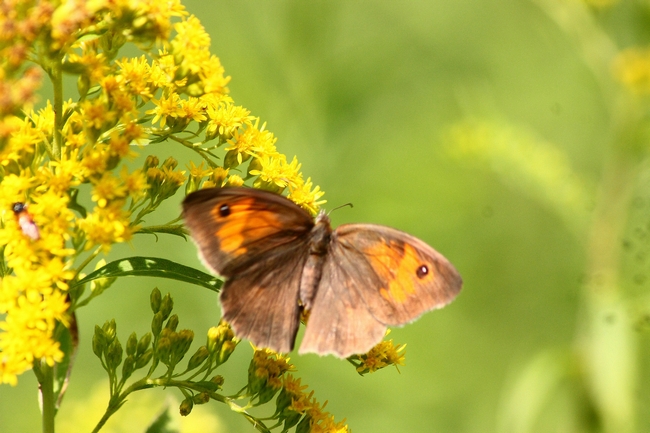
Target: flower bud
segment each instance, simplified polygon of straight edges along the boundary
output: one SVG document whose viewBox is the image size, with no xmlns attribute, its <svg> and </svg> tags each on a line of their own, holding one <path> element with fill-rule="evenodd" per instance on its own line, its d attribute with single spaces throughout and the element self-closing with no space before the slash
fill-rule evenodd
<svg viewBox="0 0 650 433">
<path fill-rule="evenodd" d="M 222 167 L 216 167 L 213 171 L 211 178 L 215 185 L 219 187 L 223 185 L 225 180 L 228 176 L 229 170 Z"/>
<path fill-rule="evenodd" d="M 161 293 L 159 289 L 158 288 L 154 288 L 151 293 L 150 298 L 150 305 L 152 310 L 154 314 L 159 312 L 160 311 L 161 303 Z"/>
<path fill-rule="evenodd" d="M 240 164 L 238 156 L 239 154 L 236 149 L 232 149 L 228 151 L 224 157 L 224 161 L 223 164 L 224 168 L 228 169 L 235 168 Z"/>
<path fill-rule="evenodd" d="M 135 369 L 136 364 L 135 359 L 133 355 L 129 355 L 125 358 L 122 370 L 122 379 L 124 380 L 130 377 L 133 372 Z"/>
<path fill-rule="evenodd" d="M 117 338 L 109 345 L 106 357 L 106 361 L 109 369 L 114 370 L 119 366 L 122 361 L 123 351 L 122 346 Z"/>
<path fill-rule="evenodd" d="M 178 316 L 175 314 L 170 316 L 165 326 L 165 328 L 174 331 L 177 329 L 179 322 Z"/>
<path fill-rule="evenodd" d="M 141 337 L 141 338 L 138 343 L 136 352 L 136 356 L 140 356 L 148 349 L 151 342 L 152 337 L 152 333 L 148 333 Z"/>
<path fill-rule="evenodd" d="M 178 162 L 175 158 L 171 157 L 169 157 L 163 162 L 162 167 L 163 168 L 168 168 L 172 170 L 176 168 L 178 166 Z"/>
<path fill-rule="evenodd" d="M 217 385 L 218 388 L 222 388 L 223 384 L 224 384 L 224 380 L 223 376 L 219 375 L 216 375 L 210 379 L 211 382 Z"/>
<path fill-rule="evenodd" d="M 114 319 L 111 319 L 111 321 L 106 321 L 102 327 L 103 334 L 105 335 L 107 343 L 111 343 L 115 338 L 116 334 L 116 323 Z"/>
<path fill-rule="evenodd" d="M 143 166 L 143 171 L 146 173 L 148 169 L 154 167 L 158 167 L 159 163 L 159 159 L 154 155 L 148 155 Z"/>
<path fill-rule="evenodd" d="M 201 392 L 193 397 L 192 401 L 196 404 L 204 404 L 210 401 L 210 397 L 208 393 L 206 392 Z"/>
<path fill-rule="evenodd" d="M 226 186 L 231 187 L 238 187 L 243 185 L 244 184 L 244 180 L 238 175 L 230 175 L 227 180 L 226 182 Z"/>
<path fill-rule="evenodd" d="M 208 350 L 206 346 L 202 346 L 198 348 L 198 349 L 190 359 L 188 362 L 188 366 L 187 369 L 190 370 L 194 369 L 198 367 L 208 358 L 209 354 Z"/>
<path fill-rule="evenodd" d="M 168 292 L 163 298 L 161 302 L 161 307 L 160 312 L 162 313 L 163 319 L 164 320 L 166 320 L 169 316 L 173 308 L 173 299 L 172 299 L 170 294 Z"/>
<path fill-rule="evenodd" d="M 137 359 L 135 368 L 138 369 L 142 368 L 147 365 L 150 361 L 153 355 L 153 349 L 149 349 L 146 351 L 140 356 Z"/>
<path fill-rule="evenodd" d="M 152 322 L 151 328 L 154 336 L 158 336 L 161 332 L 163 319 L 163 316 L 161 312 L 156 312 L 153 317 Z"/>
<path fill-rule="evenodd" d="M 136 351 L 138 342 L 137 337 L 135 332 L 131 333 L 127 341 L 126 346 L 126 354 L 130 356 L 130 355 L 134 355 Z"/>
<path fill-rule="evenodd" d="M 193 404 L 194 404 L 191 397 L 189 397 L 182 401 L 182 402 L 179 408 L 180 415 L 182 416 L 186 416 L 190 414 L 193 408 Z"/>
<path fill-rule="evenodd" d="M 193 340 L 194 335 L 193 331 L 189 330 L 182 330 L 173 335 L 172 339 L 173 343 L 171 357 L 173 365 L 181 361 L 189 349 Z"/>
<path fill-rule="evenodd" d="M 95 332 L 93 336 L 92 343 L 92 348 L 93 352 L 96 356 L 101 358 L 102 354 L 106 347 L 105 336 L 102 329 L 97 325 L 95 325 Z"/>
<path fill-rule="evenodd" d="M 170 362 L 170 356 L 172 348 L 172 343 L 170 339 L 166 337 L 161 337 L 157 343 L 156 350 L 158 358 L 162 363 L 169 366 Z"/>
</svg>

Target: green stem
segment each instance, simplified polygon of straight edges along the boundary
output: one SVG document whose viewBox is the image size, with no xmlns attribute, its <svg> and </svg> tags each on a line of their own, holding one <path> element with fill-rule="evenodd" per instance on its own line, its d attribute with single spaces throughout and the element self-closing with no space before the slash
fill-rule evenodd
<svg viewBox="0 0 650 433">
<path fill-rule="evenodd" d="M 53 143 L 52 151 L 53 157 L 57 160 L 61 160 L 62 139 L 63 117 L 63 84 L 61 62 L 52 62 L 52 66 L 50 72 L 50 76 L 53 86 L 54 98 L 54 116 Z"/>
<path fill-rule="evenodd" d="M 54 374 L 53 367 L 51 367 L 44 362 L 41 362 L 40 373 L 41 371 L 40 389 L 42 409 L 42 433 L 55 433 L 55 427 L 54 420 L 55 416 L 55 406 L 56 402 L 54 392 Z"/>
<path fill-rule="evenodd" d="M 192 390 L 198 392 L 208 392 L 211 399 L 228 405 L 231 410 L 241 414 L 259 430 L 265 432 L 269 431 L 267 427 L 256 418 L 250 415 L 246 410 L 248 406 L 244 407 L 237 405 L 232 399 L 212 391 L 206 390 L 205 387 L 190 381 L 180 380 L 182 381 L 163 378 L 154 379 L 144 378 L 133 383 L 125 390 L 118 395 L 113 395 L 106 411 L 91 433 L 98 433 L 108 420 L 124 403 L 129 395 L 134 392 L 145 389 L 156 387 L 176 387 L 182 390 Z"/>
<path fill-rule="evenodd" d="M 622 249 L 622 239 L 627 219 L 636 171 L 634 155 L 620 148 L 613 149 L 614 154 L 606 165 L 588 245 L 588 281 L 585 287 L 584 296 L 585 313 L 581 340 L 587 375 L 587 386 L 602 421 L 603 433 L 630 433 L 635 431 L 637 371 L 636 339 L 622 291 L 620 276 Z M 617 140 L 616 145 L 623 147 L 621 141 Z"/>
</svg>

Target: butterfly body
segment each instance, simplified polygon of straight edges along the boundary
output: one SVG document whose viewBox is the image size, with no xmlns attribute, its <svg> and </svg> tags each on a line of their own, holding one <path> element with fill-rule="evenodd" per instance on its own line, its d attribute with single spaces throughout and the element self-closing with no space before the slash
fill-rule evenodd
<svg viewBox="0 0 650 433">
<path fill-rule="evenodd" d="M 237 336 L 250 339 L 257 347 L 267 347 L 280 352 L 289 352 L 293 347 L 302 310 L 309 310 L 310 315 L 299 351 L 344 357 L 366 352 L 382 339 L 388 326 L 399 326 L 414 320 L 426 311 L 444 306 L 453 299 L 460 290 L 462 281 L 456 270 L 445 258 L 419 239 L 389 227 L 369 224 L 346 224 L 332 230 L 327 214 L 321 213 L 314 219 L 305 211 L 286 198 L 272 193 L 246 188 L 215 188 L 198 191 L 188 195 L 183 204 L 183 215 L 204 263 L 216 273 L 226 278 L 221 294 L 223 316 L 232 326 Z"/>
</svg>

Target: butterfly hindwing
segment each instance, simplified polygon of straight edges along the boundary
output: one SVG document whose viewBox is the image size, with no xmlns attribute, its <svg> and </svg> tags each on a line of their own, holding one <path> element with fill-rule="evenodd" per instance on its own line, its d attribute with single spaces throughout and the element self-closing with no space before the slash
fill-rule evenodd
<svg viewBox="0 0 650 433">
<path fill-rule="evenodd" d="M 246 270 L 227 279 L 220 296 L 222 308 L 223 318 L 230 323 L 238 338 L 246 338 L 259 347 L 269 348 L 282 353 L 292 351 L 298 326 L 300 313 L 298 301 L 298 295 L 302 269 L 308 254 L 308 245 L 304 240 L 293 243 L 290 247 L 268 252 L 260 256 Z"/>
<path fill-rule="evenodd" d="M 362 288 L 359 286 L 365 282 L 363 270 L 355 265 L 344 252 L 336 252 L 340 245 L 332 244 L 330 252 L 325 260 L 321 278 L 309 316 L 305 332 L 300 347 L 300 353 L 316 353 L 320 355 L 332 354 L 341 358 L 345 358 L 354 354 L 367 352 L 385 336 L 386 326 L 373 317 L 360 295 Z"/>
</svg>

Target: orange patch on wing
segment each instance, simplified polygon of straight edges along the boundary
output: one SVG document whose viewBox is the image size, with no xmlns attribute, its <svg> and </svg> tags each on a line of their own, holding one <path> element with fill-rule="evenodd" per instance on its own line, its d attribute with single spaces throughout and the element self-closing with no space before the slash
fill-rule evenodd
<svg viewBox="0 0 650 433">
<path fill-rule="evenodd" d="M 381 287 L 379 291 L 381 296 L 390 301 L 400 303 L 404 303 L 408 297 L 415 294 L 417 289 L 417 284 L 434 278 L 433 271 L 429 265 L 421 260 L 415 248 L 408 244 L 403 244 L 403 251 L 393 243 L 379 243 L 363 251 L 369 256 L 371 265 L 375 271 L 386 283 L 387 287 Z M 429 273 L 422 278 L 418 277 L 417 271 L 423 265 L 429 267 Z"/>
<path fill-rule="evenodd" d="M 237 202 L 229 205 L 230 209 L 230 213 L 225 216 L 221 215 L 219 205 L 212 210 L 212 215 L 214 219 L 218 224 L 218 228 L 215 232 L 215 236 L 219 239 L 219 245 L 221 250 L 236 257 L 246 253 L 247 249 L 244 244 L 257 240 L 277 232 L 281 230 L 282 226 L 275 213 L 251 208 L 253 200 L 241 200 Z"/>
</svg>

